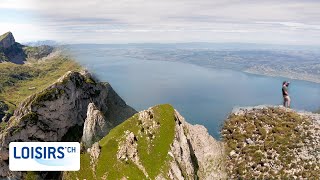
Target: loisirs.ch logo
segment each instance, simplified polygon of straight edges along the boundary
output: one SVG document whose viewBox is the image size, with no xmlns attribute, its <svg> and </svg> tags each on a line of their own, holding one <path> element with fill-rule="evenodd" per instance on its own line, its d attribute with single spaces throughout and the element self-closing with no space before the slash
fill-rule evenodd
<svg viewBox="0 0 320 180">
<path fill-rule="evenodd" d="M 77 142 L 11 142 L 9 145 L 9 167 L 11 171 L 78 171 L 80 168 L 80 144 Z"/>
</svg>

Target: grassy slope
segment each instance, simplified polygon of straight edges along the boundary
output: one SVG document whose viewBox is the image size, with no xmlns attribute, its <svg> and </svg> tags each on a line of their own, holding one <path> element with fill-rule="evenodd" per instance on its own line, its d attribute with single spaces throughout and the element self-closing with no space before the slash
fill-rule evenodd
<svg viewBox="0 0 320 180">
<path fill-rule="evenodd" d="M 231 115 L 225 123 L 222 133 L 223 139 L 227 143 L 226 154 L 229 155 L 228 160 L 229 167 L 231 164 L 233 168 L 229 168 L 228 169 L 229 176 L 238 177 L 241 179 L 249 179 L 260 178 L 275 179 L 279 178 L 284 179 L 293 179 L 293 175 L 306 177 L 309 178 L 315 177 L 320 174 L 319 170 L 314 170 L 315 164 L 309 164 L 308 160 L 297 163 L 295 161 L 295 155 L 294 151 L 298 148 L 300 143 L 310 139 L 309 134 L 306 130 L 311 123 L 306 119 L 294 112 L 286 112 L 286 110 L 274 108 L 269 108 L 267 109 L 259 110 L 255 113 L 250 112 L 244 115 Z M 283 166 L 283 168 L 274 169 L 263 165 L 268 162 L 268 159 L 273 159 L 271 152 L 274 150 L 279 155 L 277 159 L 273 161 L 275 166 Z M 302 171 L 294 173 L 286 173 L 291 169 L 298 166 L 301 166 Z M 232 151 L 240 155 L 242 160 L 231 155 L 228 154 Z M 256 143 L 252 145 L 247 145 L 245 140 L 249 138 Z M 261 173 L 259 177 L 253 171 L 260 171 Z M 267 126 L 271 130 L 266 130 Z M 268 174 L 265 176 L 261 174 Z"/>
<path fill-rule="evenodd" d="M 129 177 L 129 179 L 146 179 L 142 171 L 134 164 L 130 160 L 126 162 L 118 160 L 116 156 L 118 149 L 119 141 L 123 137 L 126 130 L 133 132 L 138 137 L 138 149 L 140 161 L 145 168 L 150 178 L 153 179 L 160 173 L 167 174 L 170 157 L 167 155 L 174 137 L 174 129 L 175 125 L 174 118 L 174 110 L 172 106 L 168 105 L 161 105 L 153 107 L 155 120 L 160 123 L 160 129 L 156 132 L 154 141 L 150 144 L 150 141 L 147 140 L 147 134 L 138 135 L 141 130 L 141 121 L 138 120 L 138 113 L 115 128 L 105 137 L 99 142 L 101 147 L 101 153 L 95 168 L 96 176 L 92 173 L 92 167 L 90 164 L 90 158 L 88 154 L 81 154 L 81 170 L 77 172 L 69 172 L 65 173 L 65 179 L 75 179 L 75 177 L 82 179 L 84 178 L 89 179 L 95 178 L 100 180 L 103 176 L 107 179 L 120 179 L 123 177 Z"/>
<path fill-rule="evenodd" d="M 65 57 L 58 56 L 49 60 L 40 62 L 35 62 L 23 65 L 18 65 L 11 63 L 0 63 L 0 100 L 6 102 L 10 107 L 11 111 L 23 100 L 27 97 L 39 91 L 40 91 L 54 82 L 65 73 L 70 70 L 79 70 L 80 66 L 76 63 Z"/>
</svg>

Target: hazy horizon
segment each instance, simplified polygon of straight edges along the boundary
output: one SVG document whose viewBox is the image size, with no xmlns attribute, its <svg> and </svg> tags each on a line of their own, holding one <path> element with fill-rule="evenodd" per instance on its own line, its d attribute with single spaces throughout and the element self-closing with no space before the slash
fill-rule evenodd
<svg viewBox="0 0 320 180">
<path fill-rule="evenodd" d="M 286 0 L 262 2 L 247 0 L 227 0 L 222 2 L 217 0 L 202 0 L 198 1 L 186 0 L 168 0 L 156 1 L 136 0 L 128 1 L 94 0 L 90 1 L 78 0 L 65 1 L 61 0 L 52 1 L 32 0 L 3 0 L 0 4 L 0 33 L 9 31 L 13 32 L 18 42 L 25 42 L 43 40 L 53 40 L 64 43 L 105 44 L 150 43 L 188 43 L 197 42 L 220 43 L 243 43 L 289 45 L 320 45 L 320 2 L 315 0 Z"/>
</svg>

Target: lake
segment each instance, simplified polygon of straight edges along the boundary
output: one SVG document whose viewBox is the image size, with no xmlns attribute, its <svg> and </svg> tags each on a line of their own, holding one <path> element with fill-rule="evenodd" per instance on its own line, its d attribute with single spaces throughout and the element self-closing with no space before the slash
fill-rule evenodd
<svg viewBox="0 0 320 180">
<path fill-rule="evenodd" d="M 78 61 L 96 75 L 100 80 L 109 82 L 116 91 L 127 103 L 138 111 L 146 109 L 157 104 L 161 104 L 168 103 L 173 105 L 187 121 L 193 124 L 200 124 L 205 126 L 211 135 L 218 139 L 220 138 L 220 130 L 225 119 L 234 107 L 245 106 L 252 106 L 265 104 L 276 105 L 282 104 L 282 96 L 281 92 L 282 82 L 289 79 L 277 77 L 272 77 L 249 74 L 237 71 L 221 69 L 212 69 L 184 63 L 177 62 L 157 61 L 152 61 L 136 59 L 126 57 L 110 56 L 101 49 L 86 47 L 88 48 L 74 48 L 72 51 Z M 296 80 L 290 80 L 291 84 L 289 88 L 292 100 L 292 107 L 295 109 L 313 111 L 320 107 L 320 84 Z"/>
</svg>

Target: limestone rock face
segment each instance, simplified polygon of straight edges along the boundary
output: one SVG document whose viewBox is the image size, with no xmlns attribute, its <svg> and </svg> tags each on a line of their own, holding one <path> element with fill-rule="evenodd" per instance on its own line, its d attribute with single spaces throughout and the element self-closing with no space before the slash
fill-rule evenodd
<svg viewBox="0 0 320 180">
<path fill-rule="evenodd" d="M 23 64 L 26 59 L 26 56 L 23 50 L 23 45 L 20 44 L 16 42 L 15 41 L 13 34 L 10 32 L 8 32 L 0 36 L 0 62 L 4 62 L 7 61 L 18 64 Z"/>
<path fill-rule="evenodd" d="M 126 161 L 130 160 L 131 161 L 138 166 L 139 169 L 144 173 L 147 178 L 148 176 L 148 175 L 145 169 L 141 163 L 139 159 L 138 151 L 137 146 L 137 139 L 133 132 L 127 131 L 126 130 L 124 140 L 119 147 L 117 155 L 117 159 L 123 160 Z"/>
<path fill-rule="evenodd" d="M 93 137 L 102 133 L 106 133 L 108 129 L 114 127 L 133 115 L 136 111 L 125 103 L 112 88 L 108 83 L 100 83 L 95 81 L 88 73 L 68 72 L 55 83 L 39 93 L 32 95 L 20 104 L 9 121 L 8 126 L 0 135 L 0 164 L 3 168 L 0 177 L 4 174 L 11 174 L 10 177 L 16 177 L 17 173 L 13 173 L 6 169 L 5 165 L 8 161 L 8 147 L 10 142 L 41 141 L 51 142 L 52 141 L 80 141 L 83 134 L 84 123 L 87 118 L 87 124 L 91 123 L 96 124 L 88 129 L 99 130 L 90 136 Z M 86 137 L 91 133 L 85 133 Z M 96 118 L 96 120 L 91 120 Z"/>
<path fill-rule="evenodd" d="M 186 122 L 184 118 L 180 115 L 178 111 L 174 110 L 174 119 L 175 123 L 173 127 L 174 129 L 174 137 L 169 149 L 168 154 L 172 159 L 166 163 L 170 164 L 168 171 L 163 171 L 158 174 L 155 179 L 165 179 L 169 178 L 174 180 L 195 179 L 203 179 L 207 180 L 218 179 L 227 179 L 225 168 L 224 159 L 224 145 L 222 142 L 216 141 L 213 137 L 209 135 L 206 128 L 200 125 L 192 125 Z M 148 178 L 147 168 L 139 161 L 140 153 L 137 149 L 140 136 L 129 131 L 125 131 L 118 149 L 117 159 L 124 161 L 132 161 L 145 175 Z M 160 137 L 155 132 L 160 130 L 162 124 L 156 121 L 160 117 L 155 112 L 155 108 L 148 108 L 150 109 L 139 112 L 137 116 L 144 134 L 148 134 L 149 138 L 148 145 L 147 147 L 151 147 L 152 141 Z M 150 134 L 155 134 L 155 137 L 154 137 Z"/>
<path fill-rule="evenodd" d="M 90 156 L 93 161 L 97 160 L 101 152 L 100 148 L 99 143 L 94 143 L 90 149 L 89 147 L 89 150 Z"/>
<path fill-rule="evenodd" d="M 171 179 L 214 179 L 226 179 L 227 177 L 225 169 L 224 159 L 224 144 L 216 140 L 208 134 L 207 130 L 204 126 L 198 125 L 192 125 L 186 122 L 179 112 L 175 111 L 175 119 L 176 123 L 175 130 L 175 137 L 173 142 L 169 153 L 174 159 L 170 165 L 170 169 L 168 174 Z"/>
<path fill-rule="evenodd" d="M 10 32 L 8 32 L 4 34 L 0 37 L 0 47 L 4 48 L 8 48 L 15 44 L 15 40 L 13 34 Z"/>
<path fill-rule="evenodd" d="M 84 124 L 82 142 L 84 143 L 85 147 L 91 147 L 92 144 L 100 139 L 105 136 L 112 126 L 112 124 L 110 121 L 108 125 L 106 124 L 108 123 L 106 120 L 103 114 L 93 103 L 88 104 L 87 117 Z"/>
<path fill-rule="evenodd" d="M 195 179 L 202 179 L 206 180 L 219 179 L 227 179 L 227 176 L 225 168 L 224 144 L 216 140 L 208 134 L 207 130 L 204 126 L 198 125 L 192 125 L 186 122 L 184 118 L 180 115 L 178 111 L 174 110 L 174 119 L 175 123 L 174 127 L 174 137 L 167 154 L 173 158 L 168 162 L 169 168 L 167 172 L 162 172 L 154 179 L 165 179 L 169 178 L 174 180 Z M 145 169 L 146 169 L 139 161 L 139 151 L 137 151 L 137 143 L 139 140 L 139 134 L 137 139 L 133 132 L 126 131 L 123 142 L 119 147 L 117 159 L 134 162 L 136 165 L 145 175 L 148 179 L 148 175 Z M 161 123 L 157 123 L 158 115 L 154 113 L 154 108 L 148 108 L 150 109 L 139 112 L 137 116 L 140 122 L 144 134 L 148 134 L 149 138 L 149 143 L 152 144 L 152 141 L 160 137 L 156 136 L 151 135 L 156 134 L 155 132 L 159 131 L 161 127 Z"/>
<path fill-rule="evenodd" d="M 93 144 L 91 148 L 88 148 L 88 152 L 90 155 L 90 164 L 92 168 L 92 171 L 95 171 L 96 162 L 100 155 L 101 151 L 100 147 L 98 142 L 97 142 Z"/>
</svg>

